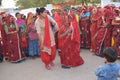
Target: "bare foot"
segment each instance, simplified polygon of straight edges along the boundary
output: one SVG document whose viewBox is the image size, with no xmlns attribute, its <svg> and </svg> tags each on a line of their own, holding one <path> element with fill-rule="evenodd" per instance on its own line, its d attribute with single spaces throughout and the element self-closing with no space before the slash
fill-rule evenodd
<svg viewBox="0 0 120 80">
<path fill-rule="evenodd" d="M 51 65 L 52 67 L 56 65 L 52 62 L 50 65 Z"/>
<path fill-rule="evenodd" d="M 47 70 L 51 70 L 51 67 L 48 65 L 45 66 Z"/>
</svg>

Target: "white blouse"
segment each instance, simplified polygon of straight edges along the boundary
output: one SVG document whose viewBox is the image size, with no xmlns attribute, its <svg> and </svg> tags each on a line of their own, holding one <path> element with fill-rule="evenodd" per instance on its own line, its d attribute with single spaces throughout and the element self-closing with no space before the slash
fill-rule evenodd
<svg viewBox="0 0 120 80">
<path fill-rule="evenodd" d="M 40 19 L 41 18 L 37 18 L 36 22 L 35 20 L 35 24 L 37 32 L 37 33 L 41 35 L 41 40 L 43 41 L 41 41 L 43 45 L 44 38 L 44 34 L 45 26 L 45 21 Z M 48 27 L 50 27 L 49 30 L 50 34 L 51 46 L 55 45 L 54 35 L 52 30 L 51 26 Z M 57 24 L 53 18 L 48 15 L 47 15 L 49 20 L 52 24 L 56 25 L 57 25 Z M 50 23 L 48 24 L 51 25 Z"/>
</svg>

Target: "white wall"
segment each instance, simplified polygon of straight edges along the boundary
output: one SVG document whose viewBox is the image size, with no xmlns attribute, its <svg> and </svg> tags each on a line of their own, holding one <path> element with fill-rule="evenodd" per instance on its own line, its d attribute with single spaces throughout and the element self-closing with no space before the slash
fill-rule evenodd
<svg viewBox="0 0 120 80">
<path fill-rule="evenodd" d="M 120 6 L 120 2 L 113 2 L 110 0 L 101 0 L 101 7 L 103 7 L 109 4 L 114 4 L 116 6 Z"/>
<path fill-rule="evenodd" d="M 106 5 L 111 3 L 111 0 L 101 0 L 101 7 L 107 6 Z"/>
<path fill-rule="evenodd" d="M 45 8 L 50 12 L 51 15 L 51 10 L 53 9 L 53 5 L 51 4 L 47 4 Z"/>
<path fill-rule="evenodd" d="M 31 12 L 35 14 L 36 12 L 36 8 L 27 8 L 29 9 L 24 9 L 20 11 L 20 13 L 26 15 L 26 17 L 28 13 Z"/>
<path fill-rule="evenodd" d="M 112 2 L 111 3 L 116 5 L 114 6 L 118 6 L 116 7 L 120 6 L 120 2 Z"/>
</svg>

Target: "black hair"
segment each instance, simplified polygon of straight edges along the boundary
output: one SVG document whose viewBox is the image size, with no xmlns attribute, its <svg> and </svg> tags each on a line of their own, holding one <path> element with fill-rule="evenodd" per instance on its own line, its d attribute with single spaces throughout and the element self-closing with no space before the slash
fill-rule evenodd
<svg viewBox="0 0 120 80">
<path fill-rule="evenodd" d="M 70 11 L 66 8 L 64 8 L 65 13 L 66 12 L 68 12 Z"/>
<path fill-rule="evenodd" d="M 46 9 L 43 7 L 39 8 L 36 8 L 36 11 L 39 16 L 41 12 L 42 14 Z"/>
<path fill-rule="evenodd" d="M 55 9 L 50 10 L 53 11 L 55 11 Z"/>
<path fill-rule="evenodd" d="M 36 13 L 40 12 L 39 11 L 39 8 L 36 8 Z"/>
<path fill-rule="evenodd" d="M 16 18 L 18 14 L 21 14 L 18 12 L 16 13 L 15 14 Z"/>
<path fill-rule="evenodd" d="M 19 27 L 19 29 L 18 33 L 22 32 L 20 31 L 24 29 L 21 27 Z"/>
<path fill-rule="evenodd" d="M 104 49 L 103 54 L 105 58 L 106 58 L 108 62 L 115 62 L 117 59 L 117 53 L 116 49 L 115 49 L 112 47 L 108 47 Z"/>
</svg>

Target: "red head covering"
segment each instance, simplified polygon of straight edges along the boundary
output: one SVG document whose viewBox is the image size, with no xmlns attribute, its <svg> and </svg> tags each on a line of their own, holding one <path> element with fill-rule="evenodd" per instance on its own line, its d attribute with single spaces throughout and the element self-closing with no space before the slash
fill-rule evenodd
<svg viewBox="0 0 120 80">
<path fill-rule="evenodd" d="M 1 15 L 5 14 L 5 12 L 0 12 L 0 16 Z"/>
<path fill-rule="evenodd" d="M 27 25 L 29 25 L 31 23 L 35 16 L 32 12 L 29 12 L 27 16 Z"/>
<path fill-rule="evenodd" d="M 81 10 L 83 9 L 79 8 L 77 10 L 79 13 L 83 11 Z"/>
<path fill-rule="evenodd" d="M 26 17 L 24 14 L 21 14 L 21 17 L 22 19 Z"/>
<path fill-rule="evenodd" d="M 5 19 L 5 23 L 8 27 L 9 26 L 12 24 L 11 20 L 15 20 L 15 18 L 11 15 L 9 14 L 5 16 L 4 21 Z"/>
<path fill-rule="evenodd" d="M 0 16 L 2 20 L 3 22 L 5 17 L 5 12 L 0 12 Z"/>
<path fill-rule="evenodd" d="M 104 8 L 102 10 L 102 15 L 104 15 L 105 16 L 107 12 L 107 10 L 108 9 Z"/>
<path fill-rule="evenodd" d="M 95 6 L 91 6 L 88 8 L 88 12 L 89 10 L 91 12 L 94 7 Z"/>
<path fill-rule="evenodd" d="M 110 6 L 106 5 L 108 6 L 103 7 L 106 9 L 110 9 Z"/>
<path fill-rule="evenodd" d="M 82 6 L 82 9 L 87 9 L 87 7 L 86 6 Z"/>
</svg>

